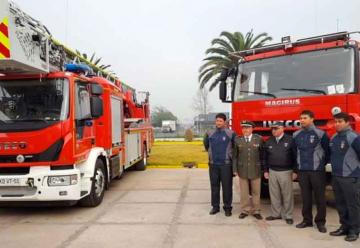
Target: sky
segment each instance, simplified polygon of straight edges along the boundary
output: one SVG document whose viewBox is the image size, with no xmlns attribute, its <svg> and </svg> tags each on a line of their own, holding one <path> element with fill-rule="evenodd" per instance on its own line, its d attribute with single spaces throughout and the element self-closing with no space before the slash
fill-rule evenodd
<svg viewBox="0 0 360 248">
<path fill-rule="evenodd" d="M 304 0 L 300 1 L 288 0 L 151 0 L 58 0 L 54 1 L 38 0 L 14 0 L 24 11 L 42 22 L 50 31 L 54 37 L 70 47 L 89 54 L 95 52 L 97 56 L 101 57 L 104 64 L 110 64 L 120 79 L 140 91 L 150 91 L 151 107 L 162 106 L 170 110 L 183 122 L 191 122 L 196 114 L 192 107 L 194 97 L 199 86 L 198 79 L 198 70 L 205 57 L 205 50 L 211 46 L 210 41 L 224 31 L 245 33 L 252 29 L 254 33 L 267 32 L 278 43 L 283 36 L 291 35 L 292 40 L 340 31 L 360 31 L 360 0 L 347 0 L 346 4 L 333 0 Z M 218 88 L 211 92 L 210 103 L 214 111 L 229 111 L 229 104 L 221 103 L 218 97 Z"/>
</svg>

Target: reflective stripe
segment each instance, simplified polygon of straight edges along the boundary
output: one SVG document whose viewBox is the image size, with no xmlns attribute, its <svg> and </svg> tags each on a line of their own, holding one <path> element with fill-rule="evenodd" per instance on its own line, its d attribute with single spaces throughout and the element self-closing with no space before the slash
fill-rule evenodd
<svg viewBox="0 0 360 248">
<path fill-rule="evenodd" d="M 0 32 L 0 43 L 5 47 L 8 49 L 10 49 L 10 42 L 8 37 L 7 36 L 6 37 L 4 33 Z"/>
<path fill-rule="evenodd" d="M 9 58 L 10 56 L 10 42 L 8 34 L 8 17 L 5 17 L 0 24 L 0 58 Z"/>
</svg>

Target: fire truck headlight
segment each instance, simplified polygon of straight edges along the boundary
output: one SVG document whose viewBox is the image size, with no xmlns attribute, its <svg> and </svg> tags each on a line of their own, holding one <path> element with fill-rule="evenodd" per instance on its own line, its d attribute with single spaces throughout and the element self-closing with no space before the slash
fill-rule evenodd
<svg viewBox="0 0 360 248">
<path fill-rule="evenodd" d="M 350 46 L 355 46 L 357 44 L 356 41 L 352 40 L 351 40 L 346 43 Z"/>
<path fill-rule="evenodd" d="M 63 176 L 49 176 L 48 179 L 48 186 L 66 186 L 73 185 L 77 184 L 78 180 L 77 179 L 77 175 L 67 175 Z"/>
</svg>

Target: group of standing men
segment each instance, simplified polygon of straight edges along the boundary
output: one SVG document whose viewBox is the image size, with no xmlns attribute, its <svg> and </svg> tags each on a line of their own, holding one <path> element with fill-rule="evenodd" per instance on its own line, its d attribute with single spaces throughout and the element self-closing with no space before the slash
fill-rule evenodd
<svg viewBox="0 0 360 248">
<path fill-rule="evenodd" d="M 242 135 L 238 136 L 227 127 L 225 115 L 221 113 L 216 116 L 215 129 L 206 133 L 204 140 L 204 145 L 209 154 L 209 171 L 211 187 L 211 202 L 212 208 L 209 214 L 214 215 L 220 211 L 220 184 L 222 188 L 225 216 L 232 216 L 232 196 L 233 176 L 238 176 L 240 188 L 240 202 L 241 212 L 238 218 L 243 219 L 250 215 L 259 220 L 263 219 L 260 204 L 261 180 L 262 174 L 269 182 L 269 190 L 271 202 L 271 215 L 265 218 L 269 221 L 285 218 L 286 224 L 293 225 L 294 198 L 293 193 L 293 180 L 298 179 L 301 190 L 303 220 L 295 227 L 300 228 L 312 227 L 314 221 L 320 233 L 326 233 L 326 205 L 325 194 L 326 180 L 325 165 L 330 161 L 332 168 L 332 184 L 341 226 L 329 234 L 333 236 L 346 236 L 345 241 L 354 241 L 358 239 L 360 228 L 360 136 L 351 129 L 350 124 L 351 117 L 346 113 L 337 113 L 334 117 L 336 133 L 330 140 L 325 132 L 315 127 L 314 122 L 314 115 L 312 111 L 305 110 L 300 113 L 301 128 L 292 135 L 285 134 L 283 122 L 274 122 L 271 126 L 272 136 L 265 142 L 260 135 L 253 133 L 254 123 L 250 121 L 241 121 Z M 313 195 L 316 203 L 317 213 L 313 221 L 312 210 Z"/>
</svg>

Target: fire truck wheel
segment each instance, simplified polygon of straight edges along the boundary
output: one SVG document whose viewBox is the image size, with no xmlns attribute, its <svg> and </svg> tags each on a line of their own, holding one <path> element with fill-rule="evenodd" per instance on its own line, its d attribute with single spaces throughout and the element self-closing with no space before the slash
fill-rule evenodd
<svg viewBox="0 0 360 248">
<path fill-rule="evenodd" d="M 106 181 L 105 171 L 103 161 L 98 159 L 96 162 L 94 175 L 92 183 L 91 191 L 89 195 L 79 201 L 80 206 L 89 207 L 95 207 L 99 205 L 102 201 L 104 196 Z"/>
<path fill-rule="evenodd" d="M 145 150 L 144 150 L 142 159 L 135 165 L 135 169 L 138 171 L 142 171 L 146 170 L 147 162 L 147 156 L 146 147 Z"/>
</svg>

